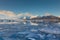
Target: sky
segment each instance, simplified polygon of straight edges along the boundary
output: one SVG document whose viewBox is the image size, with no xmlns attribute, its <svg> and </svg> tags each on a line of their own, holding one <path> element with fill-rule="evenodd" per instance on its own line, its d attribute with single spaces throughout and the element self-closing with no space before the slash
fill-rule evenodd
<svg viewBox="0 0 60 40">
<path fill-rule="evenodd" d="M 12 11 L 13 12 L 16 14 L 22 13 L 23 14 L 27 13 L 25 12 L 30 13 L 34 15 L 44 15 L 45 13 L 49 13 L 53 15 L 60 16 L 60 0 L 0 0 L 0 10 Z"/>
</svg>

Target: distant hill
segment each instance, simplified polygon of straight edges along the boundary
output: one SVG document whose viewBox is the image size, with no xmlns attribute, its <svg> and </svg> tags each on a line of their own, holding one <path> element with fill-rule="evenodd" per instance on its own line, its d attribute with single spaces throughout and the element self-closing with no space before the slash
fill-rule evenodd
<svg viewBox="0 0 60 40">
<path fill-rule="evenodd" d="M 30 20 L 33 22 L 32 20 L 34 20 L 34 22 L 60 22 L 60 18 L 52 15 L 48 15 L 50 16 L 45 16 L 33 18 Z"/>
</svg>

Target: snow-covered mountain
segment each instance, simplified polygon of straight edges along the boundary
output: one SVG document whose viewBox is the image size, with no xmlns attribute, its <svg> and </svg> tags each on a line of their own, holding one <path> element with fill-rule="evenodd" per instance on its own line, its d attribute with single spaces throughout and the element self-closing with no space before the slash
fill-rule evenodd
<svg viewBox="0 0 60 40">
<path fill-rule="evenodd" d="M 19 17 L 17 18 L 24 19 L 29 19 L 37 17 L 37 15 L 33 15 L 29 13 L 24 13 L 26 14 L 20 14 L 16 15 Z"/>
</svg>

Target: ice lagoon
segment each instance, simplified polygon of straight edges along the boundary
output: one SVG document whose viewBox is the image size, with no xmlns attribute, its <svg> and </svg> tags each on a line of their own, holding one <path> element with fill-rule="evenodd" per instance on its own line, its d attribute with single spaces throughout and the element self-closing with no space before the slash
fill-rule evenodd
<svg viewBox="0 0 60 40">
<path fill-rule="evenodd" d="M 0 40 L 60 40 L 60 23 L 54 23 L 48 22 L 34 23 L 30 21 L 31 22 L 22 22 L 15 24 L 0 24 Z"/>
</svg>

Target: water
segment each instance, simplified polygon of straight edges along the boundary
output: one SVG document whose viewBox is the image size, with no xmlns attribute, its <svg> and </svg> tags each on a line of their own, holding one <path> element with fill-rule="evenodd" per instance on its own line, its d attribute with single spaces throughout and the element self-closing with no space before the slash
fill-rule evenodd
<svg viewBox="0 0 60 40">
<path fill-rule="evenodd" d="M 60 24 L 58 23 L 45 22 L 37 23 L 29 21 L 30 22 L 21 22 L 17 24 L 0 24 L 0 40 L 60 40 Z"/>
</svg>

